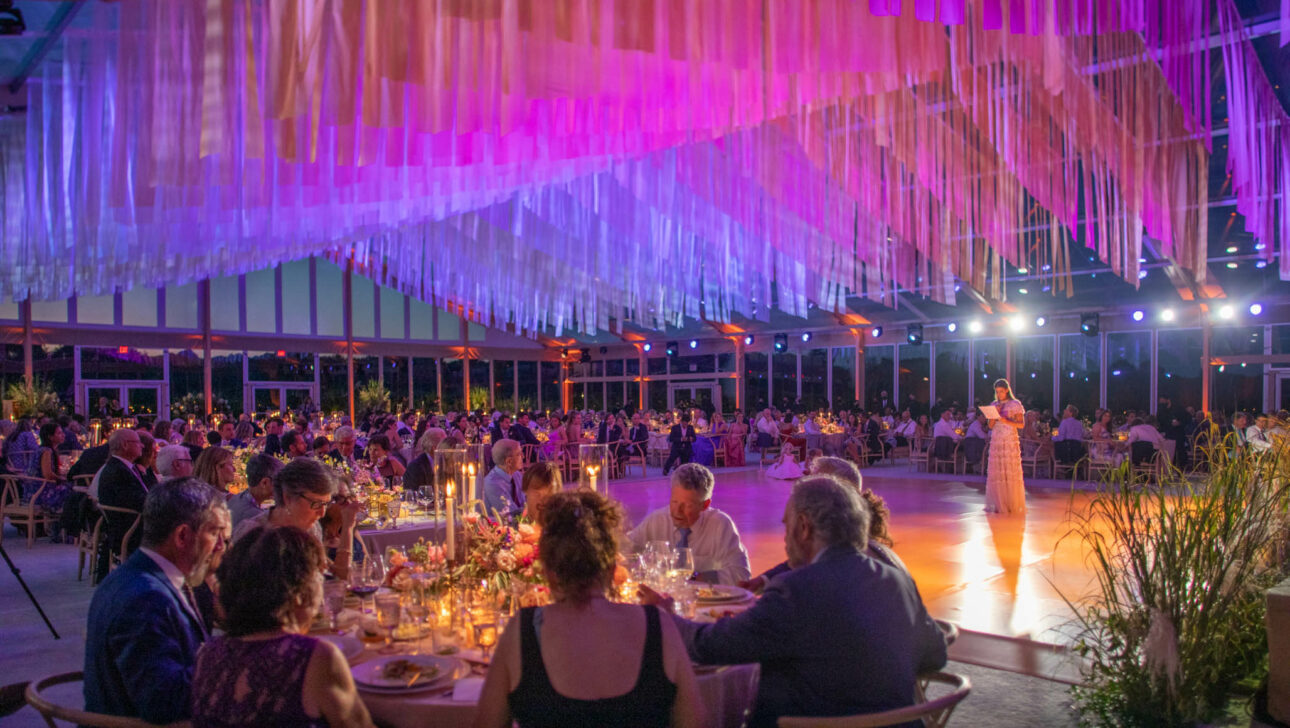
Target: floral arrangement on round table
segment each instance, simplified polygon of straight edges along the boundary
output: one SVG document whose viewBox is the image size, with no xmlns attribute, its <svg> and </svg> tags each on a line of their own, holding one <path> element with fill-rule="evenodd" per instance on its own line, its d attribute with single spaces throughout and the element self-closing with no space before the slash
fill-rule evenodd
<svg viewBox="0 0 1290 728">
<path fill-rule="evenodd" d="M 548 593 L 538 558 L 537 546 L 541 530 L 534 524 L 522 521 L 512 524 L 501 519 L 485 516 L 472 512 L 465 516 L 462 529 L 465 552 L 462 562 L 452 571 L 452 577 L 465 583 L 483 584 L 500 593 L 519 594 L 521 602 L 544 603 Z"/>
<path fill-rule="evenodd" d="M 388 549 L 386 556 L 389 566 L 385 581 L 386 586 L 399 591 L 409 591 L 418 580 L 424 580 L 424 585 L 436 593 L 441 592 L 447 580 L 443 578 L 446 574 L 446 553 L 442 546 L 435 544 L 429 544 L 421 537 L 417 542 L 408 548 L 406 554 L 395 548 Z"/>
</svg>

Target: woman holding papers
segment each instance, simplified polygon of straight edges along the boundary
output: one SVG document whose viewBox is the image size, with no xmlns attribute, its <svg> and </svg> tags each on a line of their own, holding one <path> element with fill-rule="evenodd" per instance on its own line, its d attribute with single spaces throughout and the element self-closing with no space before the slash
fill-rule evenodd
<svg viewBox="0 0 1290 728">
<path fill-rule="evenodd" d="M 1018 431 L 1024 427 L 1025 407 L 1014 397 L 1007 379 L 997 379 L 994 384 L 996 400 L 982 410 L 987 419 L 986 426 L 991 429 L 985 501 L 985 511 L 997 513 L 1025 513 L 1025 493 L 1021 465 L 1021 456 Z"/>
</svg>

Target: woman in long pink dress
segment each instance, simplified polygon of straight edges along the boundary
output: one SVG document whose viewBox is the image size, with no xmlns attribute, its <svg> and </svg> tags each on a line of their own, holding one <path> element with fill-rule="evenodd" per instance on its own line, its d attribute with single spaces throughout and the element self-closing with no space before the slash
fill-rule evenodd
<svg viewBox="0 0 1290 728">
<path fill-rule="evenodd" d="M 745 452 L 746 440 L 749 430 L 748 426 L 742 413 L 737 413 L 734 420 L 729 427 L 729 431 L 725 439 L 724 445 L 726 452 L 726 466 L 745 466 Z"/>
<path fill-rule="evenodd" d="M 999 379 L 994 384 L 997 399 L 991 404 L 999 410 L 1000 419 L 986 421 L 991 431 L 990 437 L 985 500 L 985 511 L 993 513 L 1024 513 L 1026 509 L 1024 483 L 1021 465 L 1021 452 L 1018 431 L 1025 427 L 1025 409 L 1013 395 L 1009 383 L 1004 379 Z"/>
</svg>

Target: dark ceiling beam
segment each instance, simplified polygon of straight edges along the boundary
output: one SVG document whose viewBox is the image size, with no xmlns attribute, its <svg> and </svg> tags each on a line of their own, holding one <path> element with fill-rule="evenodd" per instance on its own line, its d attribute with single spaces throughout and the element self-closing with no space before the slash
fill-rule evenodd
<svg viewBox="0 0 1290 728">
<path fill-rule="evenodd" d="M 22 58 L 13 76 L 6 84 L 9 93 L 15 94 L 23 87 L 27 80 L 51 49 L 59 40 L 76 15 L 86 5 L 86 0 L 72 0 L 60 4 L 53 14 L 45 32 Z"/>
</svg>

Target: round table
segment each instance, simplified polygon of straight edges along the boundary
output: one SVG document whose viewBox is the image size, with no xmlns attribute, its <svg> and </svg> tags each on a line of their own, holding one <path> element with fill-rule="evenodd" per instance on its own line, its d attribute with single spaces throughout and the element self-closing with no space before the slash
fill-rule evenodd
<svg viewBox="0 0 1290 728">
<path fill-rule="evenodd" d="M 474 701 L 455 701 L 450 693 L 429 692 L 404 695 L 377 694 L 360 688 L 359 693 L 377 725 L 393 728 L 420 728 L 425 725 L 440 728 L 466 727 L 472 725 L 478 706 Z M 702 724 L 716 728 L 738 728 L 743 725 L 755 699 L 759 676 L 759 666 L 755 664 L 699 668 L 697 678 L 701 707 L 708 717 Z M 378 656 L 374 650 L 366 649 L 353 663 L 358 664 Z M 429 640 L 422 642 L 424 651 L 429 649 Z"/>
</svg>

